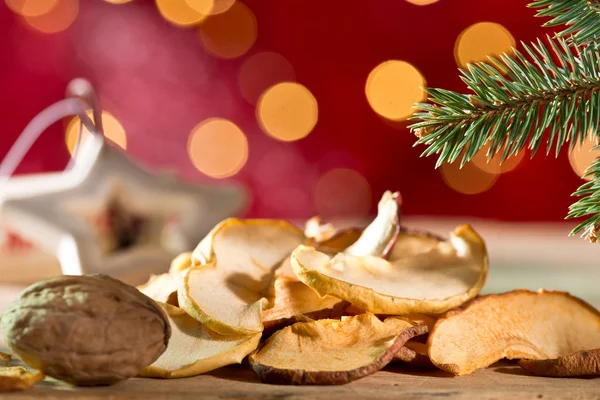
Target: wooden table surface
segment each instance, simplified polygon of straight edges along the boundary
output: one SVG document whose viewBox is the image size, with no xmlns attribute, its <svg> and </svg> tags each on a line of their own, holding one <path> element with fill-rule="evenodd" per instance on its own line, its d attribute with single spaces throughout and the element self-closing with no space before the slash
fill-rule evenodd
<svg viewBox="0 0 600 400">
<path fill-rule="evenodd" d="M 516 364 L 500 363 L 494 366 L 467 376 L 455 377 L 448 376 L 441 372 L 410 369 L 396 365 L 349 384 L 336 386 L 289 386 L 262 384 L 251 370 L 244 366 L 231 366 L 201 376 L 171 380 L 162 380 L 138 378 L 128 380 L 109 387 L 85 388 L 74 388 L 50 379 L 27 391 L 0 396 L 7 399 L 40 400 L 60 399 L 79 400 L 109 399 L 116 400 L 143 399 L 151 400 L 172 399 L 194 400 L 223 399 L 249 400 L 254 399 L 316 399 L 331 400 L 378 399 L 434 399 L 487 400 L 504 398 L 513 400 L 536 399 L 548 399 L 583 400 L 600 398 L 600 379 L 564 379 L 527 376 Z"/>
</svg>

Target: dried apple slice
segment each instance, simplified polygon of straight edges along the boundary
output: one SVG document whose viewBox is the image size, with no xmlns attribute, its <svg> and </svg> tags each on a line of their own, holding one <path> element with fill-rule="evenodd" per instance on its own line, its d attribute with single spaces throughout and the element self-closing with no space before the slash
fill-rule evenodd
<svg viewBox="0 0 600 400">
<path fill-rule="evenodd" d="M 295 279 L 284 276 L 280 276 L 275 280 L 274 287 L 274 301 L 272 307 L 263 310 L 263 317 L 264 333 L 268 335 L 279 329 L 297 322 L 299 315 L 313 319 L 337 318 L 341 317 L 349 304 L 346 302 L 331 296 L 320 297 L 310 288 L 303 283 Z"/>
<path fill-rule="evenodd" d="M 180 254 L 172 261 L 170 266 L 169 273 L 174 273 L 181 272 L 187 269 L 192 266 L 192 252 L 185 252 Z"/>
<path fill-rule="evenodd" d="M 341 230 L 332 237 L 318 244 L 319 251 L 329 254 L 336 254 L 345 250 L 361 236 L 362 230 L 358 228 L 349 228 L 347 229 Z M 291 257 L 287 257 L 281 264 L 276 273 L 277 276 L 283 276 L 297 280 L 296 276 L 293 270 L 291 262 Z"/>
<path fill-rule="evenodd" d="M 400 227 L 399 223 L 400 197 L 399 193 L 393 193 L 386 191 L 380 201 L 378 215 L 370 225 L 363 231 L 356 229 L 337 230 L 332 224 L 324 224 L 319 217 L 314 217 L 307 221 L 305 229 L 305 236 L 318 244 L 319 250 L 328 253 L 348 252 L 354 255 L 362 255 L 385 256 L 391 249 L 398 234 Z M 293 323 L 296 315 L 311 316 L 307 313 L 318 312 L 319 318 L 338 316 L 341 312 L 340 306 L 332 310 L 329 306 L 321 307 L 323 300 L 317 295 L 306 290 L 304 284 L 297 285 L 302 291 L 294 295 L 296 299 L 302 300 L 303 308 L 296 306 L 301 303 L 296 300 L 296 304 L 287 304 L 291 307 L 285 311 L 285 302 L 279 302 L 279 307 L 272 303 L 266 303 L 266 307 L 275 310 L 277 317 L 263 315 L 263 320 L 271 319 L 280 321 L 276 325 Z M 291 260 L 288 256 L 277 270 L 277 276 L 288 279 L 280 280 L 288 285 L 292 285 L 292 279 L 297 280 L 292 268 Z M 270 299 L 277 298 L 276 287 L 270 293 Z M 290 296 L 284 296 L 283 300 L 289 303 Z M 326 296 L 322 299 L 332 298 L 330 296 Z"/>
<path fill-rule="evenodd" d="M 337 234 L 338 230 L 330 223 L 323 223 L 320 216 L 314 216 L 306 221 L 305 225 L 304 234 L 306 237 L 319 243 L 330 239 Z"/>
<path fill-rule="evenodd" d="M 444 241 L 443 238 L 430 232 L 421 231 L 409 229 L 401 226 L 400 231 L 388 256 L 387 259 L 391 262 L 402 259 L 418 256 L 423 256 L 430 252 L 435 251 L 440 242 Z"/>
<path fill-rule="evenodd" d="M 167 303 L 176 306 L 178 305 L 177 292 L 179 288 L 182 284 L 187 270 L 183 270 L 179 272 L 167 273 L 156 275 L 152 275 L 149 280 L 149 281 L 144 284 L 137 287 L 139 291 L 156 301 Z"/>
<path fill-rule="evenodd" d="M 263 382 L 283 384 L 316 384 L 320 385 L 343 384 L 364 377 L 381 369 L 391 361 L 394 356 L 408 339 L 426 332 L 426 326 L 416 326 L 409 322 L 398 318 L 389 318 L 382 322 L 374 315 L 370 313 L 348 318 L 341 320 L 321 320 L 294 324 L 277 332 L 267 340 L 263 347 L 249 357 L 250 364 Z"/>
<path fill-rule="evenodd" d="M 320 250 L 327 253 L 337 253 L 345 250 L 357 241 L 360 236 L 362 235 L 363 229 L 359 228 L 349 228 L 341 229 L 335 228 L 333 224 L 329 223 L 323 223 L 320 217 L 316 216 L 306 221 L 305 228 L 305 236 L 313 242 L 315 242 Z"/>
<path fill-rule="evenodd" d="M 28 371 L 24 368 L 19 366 L 4 366 L 0 368 L 0 392 L 24 391 L 44 379 L 44 374 L 40 372 L 33 373 Z"/>
<path fill-rule="evenodd" d="M 528 372 L 538 376 L 555 377 L 571 377 L 594 376 L 600 375 L 600 349 L 593 349 L 580 351 L 558 357 L 553 359 L 539 360 L 524 359 L 520 360 L 519 365 Z"/>
<path fill-rule="evenodd" d="M 432 330 L 437 320 L 437 317 L 430 315 L 419 314 L 415 314 L 405 317 L 414 323 L 421 325 L 425 325 L 428 327 L 428 331 Z"/>
<path fill-rule="evenodd" d="M 382 197 L 378 204 L 378 213 L 375 219 L 367 226 L 358 240 L 343 252 L 350 255 L 359 256 L 371 255 L 386 258 L 393 247 L 397 236 L 400 230 L 401 195 L 397 192 L 386 191 Z"/>
<path fill-rule="evenodd" d="M 172 333 L 167 349 L 153 364 L 142 371 L 140 376 L 164 378 L 178 378 L 198 375 L 231 364 L 241 363 L 246 356 L 257 348 L 262 334 L 244 335 L 220 335 L 209 329 L 179 308 L 163 303 L 158 303 L 164 310 L 169 320 Z"/>
<path fill-rule="evenodd" d="M 374 313 L 398 315 L 422 314 L 440 314 L 473 298 L 478 294 L 486 280 L 488 269 L 488 259 L 485 244 L 476 232 L 468 225 L 462 225 L 452 232 L 449 241 L 439 241 L 436 247 L 425 253 L 397 259 L 392 262 L 373 256 L 359 257 L 341 253 L 331 258 L 327 255 L 307 246 L 299 246 L 292 254 L 292 265 L 297 278 L 321 295 L 330 295 L 348 301 L 353 305 Z"/>
<path fill-rule="evenodd" d="M 512 292 L 483 296 L 473 301 L 464 307 L 450 312 L 437 321 L 428 339 L 429 355 L 432 362 L 441 369 L 456 375 L 464 375 L 488 366 L 501 359 L 552 359 L 578 351 L 600 347 L 600 313 L 595 309 L 581 300 L 563 292 L 517 290 Z"/>
<path fill-rule="evenodd" d="M 156 301 L 178 306 L 177 292 L 179 288 L 183 283 L 183 280 L 187 271 L 191 265 L 191 252 L 186 252 L 177 256 L 172 262 L 168 273 L 157 275 L 152 275 L 147 282 L 137 287 L 138 290 Z"/>
<path fill-rule="evenodd" d="M 361 308 L 355 306 L 351 304 L 345 309 L 344 314 L 346 316 L 355 316 L 366 313 L 366 311 Z"/>
<path fill-rule="evenodd" d="M 427 345 L 418 341 L 414 339 L 411 339 L 404 345 L 396 355 L 393 360 L 394 362 L 399 361 L 413 365 L 418 367 L 429 368 L 435 368 L 428 355 Z"/>
<path fill-rule="evenodd" d="M 348 228 L 339 231 L 329 239 L 323 241 L 318 244 L 318 249 L 323 252 L 331 254 L 335 254 L 344 251 L 352 245 L 362 236 L 363 230 L 359 228 Z"/>
<path fill-rule="evenodd" d="M 305 235 L 316 242 L 321 251 L 328 253 L 344 252 L 351 255 L 362 256 L 371 255 L 386 258 L 392 249 L 400 229 L 401 195 L 397 192 L 385 191 L 378 205 L 378 213 L 376 217 L 364 230 L 353 228 L 337 230 L 331 223 L 322 223 L 320 217 L 314 217 L 308 220 L 305 226 Z"/>
<path fill-rule="evenodd" d="M 228 219 L 217 225 L 193 252 L 192 259 L 193 267 L 189 269 L 178 292 L 178 300 L 181 308 L 211 329 L 220 334 L 250 334 L 262 331 L 262 299 L 269 294 L 270 287 L 275 277 L 275 272 L 285 258 L 299 245 L 304 242 L 305 238 L 302 232 L 292 225 L 284 221 L 274 220 L 250 220 Z"/>
</svg>

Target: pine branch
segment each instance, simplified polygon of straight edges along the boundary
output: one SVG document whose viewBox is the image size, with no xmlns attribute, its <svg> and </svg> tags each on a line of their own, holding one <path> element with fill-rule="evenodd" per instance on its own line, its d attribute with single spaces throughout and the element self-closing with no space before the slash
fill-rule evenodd
<svg viewBox="0 0 600 400">
<path fill-rule="evenodd" d="M 567 39 L 578 44 L 588 44 L 600 38 L 600 0 L 536 0 L 529 4 L 529 7 L 542 9 L 535 15 L 541 17 L 552 17 L 543 25 L 550 27 L 561 25 L 567 26 L 564 30 L 555 36 Z"/>
<path fill-rule="evenodd" d="M 527 146 L 535 155 L 544 140 L 543 131 L 548 130 L 546 153 L 555 145 L 557 155 L 565 142 L 569 142 L 572 150 L 577 143 L 582 143 L 590 130 L 595 132 L 600 122 L 600 45 L 593 43 L 583 48 L 564 39 L 548 39 L 547 45 L 540 40 L 529 45 L 522 43 L 526 55 L 516 50 L 513 55 L 503 55 L 500 59 L 490 58 L 490 63 L 469 64 L 467 70 L 461 70 L 461 78 L 474 94 L 468 95 L 442 89 L 427 88 L 430 103 L 415 104 L 416 114 L 410 119 L 418 121 L 410 127 L 420 139 L 416 143 L 429 145 L 422 155 L 439 154 L 436 168 L 445 162 L 454 162 L 462 155 L 461 166 L 469 161 L 486 143 L 490 143 L 488 154 L 489 158 L 502 150 L 502 160 L 518 153 Z"/>
<path fill-rule="evenodd" d="M 591 242 L 596 242 L 600 234 L 600 158 L 598 158 L 586 169 L 586 176 L 594 178 L 592 180 L 582 185 L 572 196 L 583 197 L 574 204 L 570 206 L 567 219 L 591 216 L 574 228 L 570 234 L 571 236 L 582 232 L 582 237 L 588 237 Z M 600 150 L 600 146 L 596 146 L 594 150 Z"/>
</svg>

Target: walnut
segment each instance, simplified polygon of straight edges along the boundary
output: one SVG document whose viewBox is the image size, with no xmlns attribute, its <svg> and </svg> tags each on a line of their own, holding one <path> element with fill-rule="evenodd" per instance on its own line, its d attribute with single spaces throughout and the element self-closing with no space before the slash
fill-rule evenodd
<svg viewBox="0 0 600 400">
<path fill-rule="evenodd" d="M 63 276 L 36 283 L 27 288 L 7 309 L 0 320 L 6 343 L 12 352 L 33 368 L 39 369 L 47 375 L 77 385 L 106 385 L 135 376 L 143 369 L 154 362 L 166 349 L 171 332 L 167 317 L 160 307 L 152 300 L 134 288 L 110 277 L 102 275 Z"/>
</svg>

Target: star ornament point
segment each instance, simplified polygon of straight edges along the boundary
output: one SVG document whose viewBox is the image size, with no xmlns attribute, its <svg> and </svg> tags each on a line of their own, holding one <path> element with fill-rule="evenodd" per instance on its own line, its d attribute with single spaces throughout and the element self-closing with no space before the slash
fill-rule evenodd
<svg viewBox="0 0 600 400">
<path fill-rule="evenodd" d="M 250 197 L 244 186 L 237 184 L 194 184 L 180 180 L 171 175 L 153 172 L 130 159 L 123 151 L 108 143 L 102 135 L 90 135 L 82 144 L 72 168 L 65 172 L 13 177 L 4 185 L 0 214 L 0 219 L 4 226 L 57 257 L 63 273 L 73 275 L 100 273 L 116 276 L 126 281 L 139 282 L 146 280 L 149 274 L 165 271 L 174 257 L 181 252 L 192 250 L 205 235 L 221 220 L 242 213 Z"/>
</svg>

